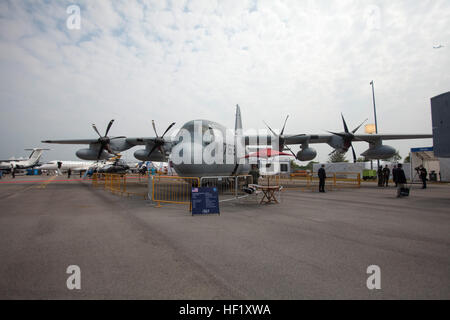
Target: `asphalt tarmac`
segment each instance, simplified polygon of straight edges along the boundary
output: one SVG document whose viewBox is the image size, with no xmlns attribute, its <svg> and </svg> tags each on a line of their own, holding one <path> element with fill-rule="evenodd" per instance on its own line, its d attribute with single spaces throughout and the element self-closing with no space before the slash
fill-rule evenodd
<svg viewBox="0 0 450 320">
<path fill-rule="evenodd" d="M 53 177 L 18 177 L 15 181 L 26 181 L 21 183 L 6 183 L 12 179 L 0 179 L 0 299 L 284 299 L 450 299 L 450 185 L 431 185 L 424 191 L 415 185 L 409 198 L 396 199 L 394 188 L 378 188 L 373 184 L 365 184 L 361 189 L 342 189 L 324 193 L 294 190 L 282 193 L 280 204 L 260 205 L 253 201 L 221 204 L 221 215 L 191 216 L 186 205 L 167 205 L 157 209 L 150 201 L 123 198 L 93 187 L 86 181 L 59 181 Z M 81 290 L 69 290 L 66 285 L 68 265 L 78 265 L 81 271 Z M 367 268 L 372 265 L 380 266 L 381 289 L 368 290 L 367 285 Z"/>
</svg>

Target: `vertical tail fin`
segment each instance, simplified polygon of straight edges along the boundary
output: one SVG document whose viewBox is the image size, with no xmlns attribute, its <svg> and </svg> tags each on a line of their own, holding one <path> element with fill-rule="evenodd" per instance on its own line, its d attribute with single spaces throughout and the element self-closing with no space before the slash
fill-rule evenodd
<svg viewBox="0 0 450 320">
<path fill-rule="evenodd" d="M 237 134 L 239 130 L 241 135 L 242 133 L 242 122 L 240 109 L 239 105 L 236 105 L 236 109 L 235 124 L 235 134 Z"/>
<path fill-rule="evenodd" d="M 239 165 L 239 159 L 243 156 L 245 155 L 245 147 L 241 148 L 242 141 L 241 141 L 243 133 L 241 114 L 239 105 L 236 105 L 235 126 L 235 141 L 234 146 L 235 150 L 234 155 L 235 153 L 235 166 L 233 171 L 231 175 L 235 175 L 238 171 Z"/>
<path fill-rule="evenodd" d="M 32 151 L 29 157 L 29 160 L 33 163 L 37 163 L 41 157 L 43 153 L 44 150 L 49 150 L 51 149 L 34 148 L 32 149 L 24 149 L 26 150 L 30 150 Z"/>
</svg>

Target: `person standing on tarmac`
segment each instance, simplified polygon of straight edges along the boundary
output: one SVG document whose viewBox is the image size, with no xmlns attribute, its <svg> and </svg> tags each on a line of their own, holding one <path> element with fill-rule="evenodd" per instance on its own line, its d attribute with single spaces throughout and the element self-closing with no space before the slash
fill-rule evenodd
<svg viewBox="0 0 450 320">
<path fill-rule="evenodd" d="M 390 168 L 389 170 L 388 165 L 385 165 L 385 168 L 383 168 L 383 178 L 384 186 L 388 187 L 389 180 L 390 174 Z"/>
<path fill-rule="evenodd" d="M 397 197 L 400 197 L 401 195 L 401 189 L 403 189 L 404 188 L 407 181 L 406 182 L 406 177 L 404 172 L 402 168 L 402 164 L 398 164 L 397 173 L 397 185 L 398 183 L 397 192 Z"/>
<path fill-rule="evenodd" d="M 252 165 L 251 171 L 249 173 L 252 177 L 252 183 L 257 185 L 258 184 L 259 176 L 260 178 L 260 173 L 257 166 L 256 165 Z"/>
<path fill-rule="evenodd" d="M 318 170 L 319 184 L 319 192 L 321 192 L 325 193 L 325 186 L 326 172 L 324 168 L 326 166 L 322 164 L 320 169 Z"/>
<path fill-rule="evenodd" d="M 69 168 L 67 173 L 68 175 L 68 179 L 70 179 L 71 175 L 71 169 Z"/>
<path fill-rule="evenodd" d="M 393 182 L 395 183 L 395 187 L 397 187 L 398 183 L 397 182 L 397 165 L 394 165 L 393 169 L 392 170 Z"/>
<path fill-rule="evenodd" d="M 427 179 L 427 171 L 424 167 L 423 165 L 420 165 L 417 170 L 422 181 L 423 187 L 422 185 L 422 189 L 426 189 L 427 187 L 426 181 Z"/>
<path fill-rule="evenodd" d="M 378 177 L 378 187 L 382 187 L 384 184 L 384 176 L 382 166 L 379 166 L 378 169 L 377 173 Z"/>
</svg>

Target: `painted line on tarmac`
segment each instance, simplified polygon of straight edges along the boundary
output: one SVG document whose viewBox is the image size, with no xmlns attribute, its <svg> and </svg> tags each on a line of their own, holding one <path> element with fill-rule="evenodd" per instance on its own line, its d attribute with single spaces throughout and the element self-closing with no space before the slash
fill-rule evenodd
<svg viewBox="0 0 450 320">
<path fill-rule="evenodd" d="M 54 180 L 56 179 L 56 176 L 52 176 L 51 178 L 43 182 L 41 185 L 35 187 L 41 189 L 47 188 L 45 187 Z"/>
<path fill-rule="evenodd" d="M 31 183 L 43 183 L 50 180 L 46 179 L 48 180 L 25 180 L 7 181 L 0 181 L 0 184 L 12 184 Z M 55 176 L 54 176 L 55 178 L 51 179 L 51 181 L 56 182 L 64 182 L 83 181 L 90 181 L 93 179 L 62 179 L 54 180 L 57 177 Z"/>
</svg>

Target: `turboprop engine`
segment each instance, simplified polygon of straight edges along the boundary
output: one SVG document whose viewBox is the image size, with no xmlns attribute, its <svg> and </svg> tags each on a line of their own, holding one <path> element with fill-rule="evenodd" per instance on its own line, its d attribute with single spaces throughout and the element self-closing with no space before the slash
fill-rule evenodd
<svg viewBox="0 0 450 320">
<path fill-rule="evenodd" d="M 302 149 L 297 153 L 296 158 L 301 161 L 308 161 L 312 160 L 316 157 L 317 153 L 315 149 L 313 148 L 308 148 L 310 147 Z"/>
<path fill-rule="evenodd" d="M 374 147 L 370 148 L 362 153 L 360 154 L 363 156 L 367 159 L 388 159 L 392 157 L 396 154 L 396 149 L 390 146 L 386 145 L 381 145 Z"/>
<path fill-rule="evenodd" d="M 76 152 L 76 156 L 81 159 L 86 160 L 102 160 L 110 158 L 112 155 L 107 152 L 106 150 L 102 150 L 100 154 L 98 150 L 86 148 L 87 149 L 81 149 L 77 151 Z"/>
</svg>

